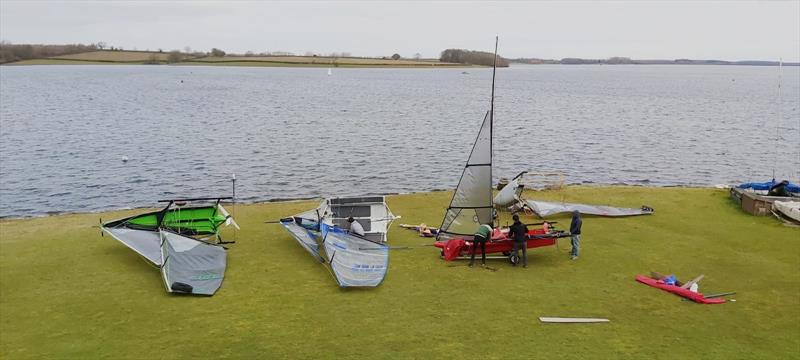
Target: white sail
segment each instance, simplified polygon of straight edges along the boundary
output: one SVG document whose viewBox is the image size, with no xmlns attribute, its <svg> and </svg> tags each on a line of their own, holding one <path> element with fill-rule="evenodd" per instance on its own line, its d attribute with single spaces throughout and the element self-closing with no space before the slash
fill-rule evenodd
<svg viewBox="0 0 800 360">
<path fill-rule="evenodd" d="M 439 237 L 447 237 L 451 235 L 472 236 L 481 224 L 493 224 L 492 181 L 492 112 L 488 111 L 485 117 L 479 133 L 475 141 L 473 148 L 440 228 Z"/>
</svg>

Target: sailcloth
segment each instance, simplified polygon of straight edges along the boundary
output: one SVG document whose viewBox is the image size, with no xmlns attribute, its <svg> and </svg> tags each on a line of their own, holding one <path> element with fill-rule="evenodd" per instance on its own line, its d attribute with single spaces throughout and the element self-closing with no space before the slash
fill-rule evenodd
<svg viewBox="0 0 800 360">
<path fill-rule="evenodd" d="M 161 229 L 160 235 L 163 242 L 162 251 L 163 264 L 161 270 L 167 291 L 171 292 L 204 295 L 213 295 L 220 287 L 223 281 L 226 264 L 227 252 L 221 246 L 210 244 L 166 230 Z"/>
<path fill-rule="evenodd" d="M 437 238 L 438 239 L 456 236 L 472 236 L 481 224 L 491 224 L 493 220 L 492 187 L 492 111 L 487 111 L 479 133 L 476 139 L 461 178 L 446 213 Z"/>
</svg>

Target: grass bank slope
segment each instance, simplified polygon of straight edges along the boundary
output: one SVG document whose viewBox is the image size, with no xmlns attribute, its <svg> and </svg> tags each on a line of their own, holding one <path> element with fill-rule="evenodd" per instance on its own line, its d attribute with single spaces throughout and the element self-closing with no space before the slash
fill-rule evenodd
<svg viewBox="0 0 800 360">
<path fill-rule="evenodd" d="M 529 269 L 515 268 L 502 261 L 491 261 L 492 271 L 442 261 L 428 240 L 397 226 L 399 222 L 438 224 L 452 193 L 444 192 L 391 196 L 388 205 L 403 218 L 392 226 L 388 239 L 393 246 L 411 246 L 410 250 L 392 250 L 388 277 L 380 288 L 365 290 L 339 289 L 327 271 L 315 261 L 278 225 L 261 223 L 311 208 L 316 202 L 264 203 L 237 207 L 235 215 L 242 227 L 229 251 L 229 265 L 222 289 L 213 297 L 176 296 L 165 293 L 159 273 L 127 248 L 92 228 L 101 216 L 106 220 L 140 212 L 124 211 L 102 214 L 79 214 L 0 222 L 0 356 L 4 358 L 267 358 L 271 357 L 334 358 L 665 358 L 739 359 L 744 358 L 793 358 L 800 352 L 800 234 L 770 218 L 755 218 L 738 209 L 723 190 L 623 187 L 572 187 L 562 191 L 531 193 L 528 197 L 627 206 L 651 205 L 656 215 L 617 219 L 585 217 L 582 254 L 578 261 L 568 260 L 568 239 L 561 240 L 558 247 L 531 250 Z M 652 270 L 677 274 L 682 280 L 705 273 L 699 289 L 706 293 L 737 291 L 735 304 L 702 305 L 681 301 L 677 296 L 634 282 L 634 275 Z M 540 324 L 538 316 L 608 317 L 611 324 Z M 570 219 L 556 218 L 564 228 Z"/>
</svg>

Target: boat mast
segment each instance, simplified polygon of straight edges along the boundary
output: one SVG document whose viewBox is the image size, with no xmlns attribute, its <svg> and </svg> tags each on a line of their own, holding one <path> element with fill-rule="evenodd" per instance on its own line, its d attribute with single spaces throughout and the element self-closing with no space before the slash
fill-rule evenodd
<svg viewBox="0 0 800 360">
<path fill-rule="evenodd" d="M 782 112 L 782 58 L 779 58 L 778 78 L 777 91 L 777 102 L 778 110 L 777 108 L 778 121 L 776 122 L 775 143 L 773 146 L 775 148 L 776 152 L 775 156 L 773 160 L 773 171 L 772 178 L 774 184 L 776 181 L 776 170 L 778 161 L 778 157 L 780 156 L 779 144 L 780 136 L 780 127 L 783 119 Z"/>
<path fill-rule="evenodd" d="M 490 123 L 489 127 L 490 135 L 489 147 L 490 157 L 490 164 L 489 170 L 490 178 L 489 195 L 489 199 L 493 199 L 492 192 L 493 176 L 492 172 L 493 164 L 493 129 L 494 107 L 495 82 L 496 74 L 497 52 L 499 38 L 500 37 L 496 36 L 496 40 L 495 47 L 493 63 L 492 84 L 491 94 L 490 111 Z M 492 222 L 493 228 L 495 224 L 494 208 L 492 209 L 492 215 L 491 213 Z"/>
</svg>

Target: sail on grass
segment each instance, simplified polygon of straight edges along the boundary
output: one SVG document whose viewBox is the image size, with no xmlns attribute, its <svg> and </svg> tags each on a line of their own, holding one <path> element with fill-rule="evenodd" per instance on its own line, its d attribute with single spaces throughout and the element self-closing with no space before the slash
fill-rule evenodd
<svg viewBox="0 0 800 360">
<path fill-rule="evenodd" d="M 227 254 L 226 250 L 218 245 L 210 244 L 175 233 L 168 230 L 159 230 L 160 236 L 163 244 L 161 248 L 163 263 L 161 267 L 162 276 L 168 292 L 196 294 L 201 295 L 213 295 L 220 287 L 224 278 L 224 273 L 226 268 Z"/>
<path fill-rule="evenodd" d="M 388 271 L 389 247 L 385 244 L 387 231 L 390 223 L 396 218 L 389 209 L 383 196 L 374 197 L 357 197 L 326 199 L 315 209 L 281 220 L 281 224 L 299 244 L 317 260 L 330 268 L 337 282 L 340 287 L 376 287 L 382 283 Z M 365 231 L 364 237 L 348 233 L 344 228 L 348 217 L 352 217 L 361 224 Z"/>
<path fill-rule="evenodd" d="M 238 225 L 217 199 L 216 205 L 173 208 L 175 201 L 170 201 L 164 209 L 113 221 L 102 224 L 101 229 L 160 269 L 168 291 L 204 295 L 212 295 L 220 288 L 224 275 L 227 253 L 223 247 L 207 242 L 199 237 L 203 236 L 219 241 L 219 229 L 224 224 L 232 224 L 238 229 Z"/>
<path fill-rule="evenodd" d="M 376 287 L 382 283 L 388 270 L 389 254 L 389 247 L 384 244 L 371 241 L 348 233 L 342 229 L 322 224 L 323 243 L 328 262 L 340 287 Z"/>
</svg>

